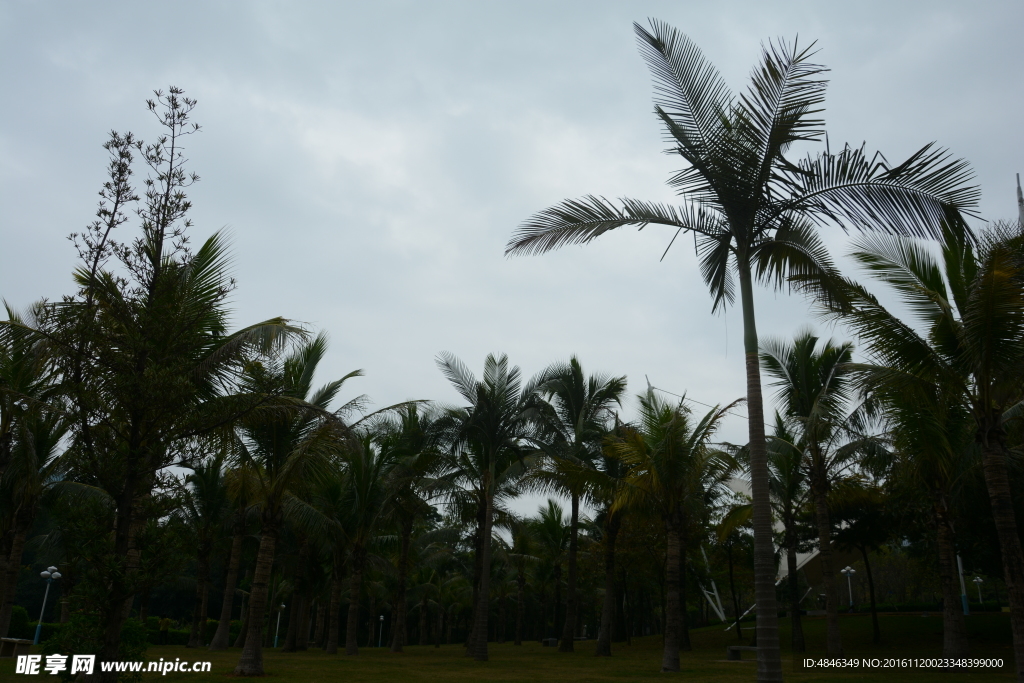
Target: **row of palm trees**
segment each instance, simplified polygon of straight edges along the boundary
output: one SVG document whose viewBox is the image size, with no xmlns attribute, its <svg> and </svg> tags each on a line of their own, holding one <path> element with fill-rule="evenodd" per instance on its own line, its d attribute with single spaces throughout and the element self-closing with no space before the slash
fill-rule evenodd
<svg viewBox="0 0 1024 683">
<path fill-rule="evenodd" d="M 510 586 L 516 591 L 515 643 L 523 640 L 527 584 L 538 593 L 537 555 L 550 557 L 555 619 L 564 600 L 559 649 L 571 652 L 580 622 L 578 576 L 582 503 L 595 510 L 592 534 L 604 556 L 605 581 L 596 654 L 609 655 L 617 605 L 616 538 L 625 517 L 657 521 L 664 544 L 663 670 L 679 670 L 679 651 L 688 649 L 686 560 L 717 528 L 719 542 L 750 516 L 750 505 L 736 505 L 727 483 L 750 466 L 750 447 L 716 443 L 715 432 L 734 404 L 694 417 L 684 400 L 668 403 L 652 390 L 639 397 L 637 419 L 625 423 L 620 417 L 626 379 L 586 374 L 577 358 L 554 364 L 526 383 L 506 357 L 488 356 L 480 380 L 452 354 L 441 354 L 437 364 L 465 401 L 462 406 L 398 405 L 355 421 L 346 418 L 364 404 L 362 397 L 331 407 L 354 372 L 314 390 L 315 371 L 328 350 L 325 335 L 296 342 L 290 352 L 249 364 L 242 386 L 279 388 L 265 409 L 239 417 L 225 436 L 201 442 L 217 454 L 192 460 L 184 479 L 168 479 L 151 500 L 166 536 L 178 524 L 196 568 L 196 600 L 189 646 L 203 645 L 213 555 L 222 552 L 226 569 L 221 617 L 209 647 L 225 649 L 248 538 L 259 539 L 246 584 L 239 675 L 259 674 L 273 606 L 289 591 L 293 597 L 286 649 L 306 649 L 313 602 L 317 603 L 318 642 L 331 654 L 341 646 L 341 611 L 348 596 L 344 635 L 347 654 L 358 654 L 368 570 L 394 554 L 391 650 L 400 652 L 408 635 L 407 615 L 418 611 L 420 640 L 425 642 L 430 605 L 436 612 L 435 643 L 457 613 L 439 608 L 444 585 L 460 587 L 469 612 L 467 652 L 486 661 L 497 593 L 501 630 Z M 848 279 L 830 284 L 849 305 L 842 319 L 859 328 L 873 362 L 853 363 L 851 343 L 824 342 L 811 333 L 761 343 L 760 363 L 779 393 L 768 453 L 773 514 L 789 570 L 794 649 L 803 649 L 795 564 L 800 533 L 811 516 L 828 600 L 827 648 L 841 653 L 835 571 L 830 562 L 837 508 L 874 488 L 891 495 L 923 495 L 931 500 L 946 615 L 946 656 L 967 655 L 963 613 L 957 610 L 953 498 L 978 458 L 977 420 L 963 393 L 976 387 L 948 366 L 929 366 L 930 376 L 911 363 L 942 361 L 933 329 L 926 339 L 886 310 L 863 287 Z M 68 503 L 99 500 L 101 515 L 113 504 L 89 480 L 74 447 L 61 452 L 60 403 L 50 405 L 53 374 L 27 350 L 26 327 L 12 326 L 3 346 L 5 388 L 12 424 L 4 476 L 7 567 L 2 617 L 9 620 L 21 555 L 41 505 L 56 519 L 83 513 Z M 995 334 L 988 323 L 982 339 L 965 338 L 965 325 L 936 314 L 954 309 L 939 290 L 922 295 L 917 284 L 942 267 L 918 240 L 878 238 L 858 242 L 853 256 L 904 289 L 909 303 L 927 301 L 926 319 L 954 329 L 946 343 L 1004 343 L 1003 355 L 1021 354 L 1022 338 Z M 965 306 L 1006 309 L 1015 305 L 1011 286 L 1006 300 L 971 290 L 1006 274 L 992 269 L 1008 264 L 1024 275 L 1024 234 L 1003 225 L 985 234 L 978 248 L 951 237 L 943 245 L 946 264 L 967 262 L 977 275 L 961 294 Z M 164 547 L 141 530 L 136 537 L 140 617 L 145 619 L 149 592 L 168 574 L 144 568 L 165 559 Z M 507 508 L 512 499 L 527 491 L 559 492 L 569 503 L 568 524 L 553 501 L 537 520 L 519 520 Z M 1003 411 L 1006 452 L 1020 447 L 1021 378 L 1017 375 L 988 379 L 1017 402 Z M 69 561 L 68 577 L 88 576 L 90 560 Z M 65 557 L 75 556 L 74 540 L 54 533 Z M 439 507 L 445 511 L 444 525 L 430 522 Z M 459 542 L 473 549 L 457 561 Z"/>
<path fill-rule="evenodd" d="M 569 500 L 562 650 L 571 650 L 580 613 L 579 562 L 582 505 L 593 508 L 603 542 L 606 572 L 602 625 L 613 620 L 616 535 L 634 519 L 657 520 L 664 544 L 663 670 L 679 669 L 678 649 L 687 647 L 685 558 L 714 522 L 725 544 L 746 518 L 753 531 L 759 681 L 781 680 L 774 543 L 775 525 L 784 527 L 787 564 L 793 564 L 800 513 L 812 508 L 827 597 L 829 655 L 841 653 L 835 573 L 829 558 L 838 510 L 858 491 L 930 495 L 945 578 L 955 543 L 949 511 L 977 454 L 992 508 L 1010 602 L 1019 675 L 1024 677 L 1024 564 L 1011 491 L 1024 368 L 1024 263 L 1020 225 L 995 226 L 976 236 L 966 223 L 979 198 L 967 165 L 928 144 L 900 165 L 849 147 L 796 160 L 786 157 L 794 144 L 821 140 L 825 70 L 797 43 L 768 45 L 745 93 L 735 97 L 691 40 L 657 20 L 635 31 L 657 88 L 655 111 L 685 167 L 669 181 L 685 202 L 680 206 L 593 197 L 564 201 L 529 218 L 508 244 L 508 254 L 535 253 L 592 239 L 614 228 L 655 224 L 693 233 L 702 272 L 717 309 L 739 297 L 743 312 L 749 442 L 735 448 L 712 441 L 727 407 L 699 416 L 650 392 L 641 397 L 636 420 L 618 418 L 626 378 L 588 377 L 575 359 L 525 380 L 505 356 L 488 356 L 480 379 L 453 355 L 439 355 L 438 366 L 462 398 L 460 406 L 399 405 L 361 418 L 362 398 L 332 405 L 353 373 L 314 390 L 313 376 L 327 344 L 280 317 L 227 333 L 226 298 L 233 288 L 223 236 L 216 234 L 193 251 L 187 240 L 188 184 L 181 144 L 197 127 L 188 120 L 195 103 L 175 87 L 148 103 L 166 132 L 151 145 L 115 132 L 106 146 L 111 158 L 96 221 L 73 238 L 82 258 L 74 294 L 1 323 L 0 483 L 3 487 L 4 588 L 0 632 L 8 627 L 21 554 L 41 505 L 57 511 L 52 541 L 80 571 L 71 594 L 98 623 L 91 632 L 103 661 L 117 659 L 126 619 L 173 568 L 171 549 L 185 540 L 196 548 L 197 596 L 192 642 L 200 643 L 214 539 L 231 529 L 224 606 L 247 585 L 239 674 L 260 674 L 268 619 L 282 589 L 295 592 L 290 623 L 307 623 L 316 586 L 326 590 L 324 641 L 340 647 L 340 613 L 347 590 L 346 652 L 357 653 L 363 591 L 387 537 L 396 544 L 393 648 L 401 649 L 407 629 L 409 581 L 444 544 L 423 527 L 435 506 L 467 524 L 468 653 L 487 660 L 491 613 L 493 565 L 503 555 L 525 585 L 529 553 L 518 552 L 508 502 L 524 490 L 558 490 Z M 823 317 L 849 325 L 866 355 L 855 364 L 849 347 L 801 335 L 791 344 L 758 339 L 753 296 L 753 282 L 801 290 L 816 302 Z M 906 301 L 918 319 L 909 324 L 890 313 L 869 290 L 838 271 L 813 228 L 824 221 L 860 230 L 853 257 Z M 750 477 L 752 500 L 726 515 L 724 483 L 742 467 Z M 778 382 L 778 412 L 766 433 L 761 372 Z M 141 219 L 141 237 L 125 243 L 115 240 L 132 207 Z M 131 183 L 136 158 L 152 171 L 140 199 Z M 252 566 L 245 570 L 246 537 L 259 538 Z M 610 652 L 610 628 L 602 628 L 597 653 Z M 221 619 L 213 645 L 225 646 L 228 619 Z M 296 628 L 287 643 L 299 649 L 308 635 Z M 947 599 L 948 633 L 956 634 L 953 602 Z M 192 472 L 184 482 L 173 476 L 176 466 Z"/>
</svg>

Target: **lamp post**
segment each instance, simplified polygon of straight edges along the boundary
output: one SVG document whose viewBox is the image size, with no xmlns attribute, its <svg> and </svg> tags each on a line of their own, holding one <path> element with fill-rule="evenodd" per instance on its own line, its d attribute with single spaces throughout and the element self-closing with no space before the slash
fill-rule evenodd
<svg viewBox="0 0 1024 683">
<path fill-rule="evenodd" d="M 384 618 L 383 614 L 379 616 L 379 621 L 380 625 L 379 630 L 379 634 L 378 647 L 381 647 L 382 641 L 383 622 Z"/>
<path fill-rule="evenodd" d="M 853 609 L 852 588 L 851 576 L 857 572 L 849 565 L 840 571 L 848 578 L 849 603 L 850 611 L 854 610 Z"/>
<path fill-rule="evenodd" d="M 274 642 L 274 648 L 277 648 L 278 644 L 278 640 L 280 625 L 281 614 L 286 607 L 284 603 L 280 603 L 278 610 L 279 611 L 277 621 Z"/>
<path fill-rule="evenodd" d="M 33 644 L 38 646 L 40 638 L 42 624 L 51 583 L 54 580 L 60 579 L 62 575 L 59 572 L 56 566 L 51 566 L 47 569 L 39 574 L 46 582 L 46 590 L 44 594 L 44 598 L 42 607 L 36 630 Z"/>
<path fill-rule="evenodd" d="M 983 582 L 982 578 L 980 576 L 976 576 L 973 580 L 977 587 L 979 604 L 983 603 L 980 587 Z"/>
</svg>

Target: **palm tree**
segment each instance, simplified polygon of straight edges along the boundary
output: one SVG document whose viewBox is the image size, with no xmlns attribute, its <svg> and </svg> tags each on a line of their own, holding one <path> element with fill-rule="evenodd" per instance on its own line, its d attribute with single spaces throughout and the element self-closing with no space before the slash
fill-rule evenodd
<svg viewBox="0 0 1024 683">
<path fill-rule="evenodd" d="M 489 354 L 485 360 L 483 378 L 478 381 L 465 365 L 451 354 L 442 353 L 437 360 L 441 371 L 470 406 L 463 409 L 450 409 L 443 424 L 445 436 L 452 449 L 451 477 L 462 482 L 471 492 L 478 509 L 477 539 L 478 549 L 476 562 L 479 580 L 474 607 L 470 652 L 477 661 L 488 660 L 487 642 L 490 586 L 491 538 L 496 498 L 504 485 L 522 476 L 526 469 L 524 440 L 532 434 L 535 415 L 534 403 L 537 384 L 534 380 L 522 386 L 519 367 L 509 367 L 507 356 Z"/>
<path fill-rule="evenodd" d="M 761 363 L 767 373 L 774 379 L 772 386 L 777 387 L 777 399 L 784 407 L 785 414 L 799 434 L 799 441 L 792 440 L 789 445 L 802 447 L 806 457 L 818 536 L 819 558 L 826 597 L 826 648 L 829 656 L 838 657 L 842 652 L 838 614 L 839 596 L 835 569 L 832 564 L 831 529 L 828 501 L 832 481 L 858 451 L 875 441 L 855 433 L 859 413 L 850 409 L 853 387 L 849 367 L 852 357 L 852 343 L 834 344 L 831 340 L 823 343 L 819 350 L 819 338 L 808 331 L 799 334 L 792 343 L 769 339 L 762 344 Z"/>
<path fill-rule="evenodd" d="M 688 536 L 694 523 L 705 518 L 710 505 L 726 492 L 726 484 L 737 468 L 735 460 L 725 452 L 711 448 L 710 442 L 727 410 L 735 404 L 722 408 L 716 407 L 695 423 L 689 410 L 683 404 L 669 405 L 650 392 L 640 397 L 640 414 L 637 427 L 611 446 L 610 451 L 628 468 L 623 487 L 613 508 L 632 508 L 655 512 L 662 518 L 666 534 L 665 597 L 665 626 L 662 671 L 678 671 L 680 645 L 690 649 L 685 620 L 684 573 Z"/>
<path fill-rule="evenodd" d="M 327 412 L 330 403 L 348 379 L 362 373 L 355 371 L 312 392 L 314 372 L 326 352 L 327 338 L 322 334 L 298 348 L 281 363 L 270 367 L 250 366 L 251 383 L 258 387 L 278 386 L 280 398 L 275 405 L 252 413 L 243 420 L 239 430 L 242 436 L 237 455 L 238 464 L 254 478 L 251 485 L 255 498 L 254 505 L 260 515 L 261 537 L 249 599 L 248 633 L 239 663 L 235 669 L 235 675 L 262 675 L 263 628 L 268 602 L 268 591 L 277 540 L 285 520 L 285 507 L 296 502 L 292 492 L 307 478 L 321 478 L 330 468 L 331 458 L 350 433 L 337 416 L 358 405 L 360 400 L 351 401 L 333 414 Z"/>
<path fill-rule="evenodd" d="M 1015 658 L 1019 680 L 1024 681 L 1024 558 L 1012 501 L 1008 464 L 1010 454 L 1006 439 L 1006 421 L 1019 410 L 1024 396 L 1024 255 L 1024 226 L 1001 224 L 982 234 L 977 247 L 948 228 L 943 235 L 940 259 L 919 241 L 897 236 L 863 236 L 856 244 L 853 257 L 875 277 L 889 284 L 924 327 L 923 333 L 896 317 L 862 287 L 848 280 L 834 280 L 829 286 L 840 292 L 853 312 L 844 318 L 864 342 L 872 362 L 856 366 L 869 390 L 898 394 L 911 390 L 938 398 L 946 405 L 956 402 L 973 417 L 974 439 L 981 449 L 982 466 L 998 535 L 1010 605 Z"/>
<path fill-rule="evenodd" d="M 555 363 L 543 371 L 539 392 L 550 404 L 541 411 L 544 433 L 536 444 L 552 458 L 552 467 L 536 471 L 534 478 L 567 494 L 570 500 L 570 541 L 567 562 L 566 614 L 559 645 L 560 652 L 573 652 L 578 619 L 577 568 L 580 499 L 586 492 L 585 484 L 576 473 L 578 467 L 593 469 L 601 454 L 602 443 L 613 406 L 621 404 L 621 398 L 626 388 L 626 377 L 586 376 L 577 357 L 573 356 L 568 363 Z"/>
<path fill-rule="evenodd" d="M 757 605 L 759 681 L 781 680 L 766 446 L 753 295 L 754 279 L 780 287 L 788 277 L 833 270 L 826 251 L 813 229 L 816 223 L 827 221 L 896 233 L 937 235 L 943 216 L 966 230 L 956 210 L 968 210 L 977 203 L 978 190 L 965 186 L 971 175 L 963 161 L 950 162 L 946 152 L 927 145 L 901 164 L 892 167 L 881 155 L 869 156 L 862 147 L 830 151 L 795 162 L 785 156 L 794 142 L 819 141 L 823 135 L 824 67 L 809 62 L 814 52 L 795 43 L 767 46 L 746 93 L 735 99 L 718 72 L 690 39 L 666 24 L 652 20 L 651 31 L 635 24 L 638 42 L 655 81 L 655 111 L 686 166 L 668 181 L 688 203 L 680 207 L 627 199 L 618 204 L 597 196 L 565 201 L 538 213 L 523 224 L 507 245 L 506 254 L 540 253 L 568 244 L 585 243 L 610 230 L 625 226 L 666 225 L 678 233 L 693 232 L 697 245 L 702 273 L 711 291 L 715 310 L 733 301 L 738 280 L 743 319 L 755 550 L 755 588 Z"/>
<path fill-rule="evenodd" d="M 234 506 L 234 513 L 232 523 L 232 543 L 229 551 L 223 600 L 217 629 L 208 648 L 212 651 L 227 649 L 229 645 L 230 623 L 239 576 L 249 503 L 253 496 L 247 485 L 254 481 L 254 476 L 240 468 L 232 468 L 225 473 L 225 480 L 230 498 Z M 243 621 L 246 615 L 242 613 Z"/>
<path fill-rule="evenodd" d="M 808 489 L 803 446 L 780 413 L 776 411 L 774 433 L 768 443 L 768 451 L 773 509 L 776 517 L 783 526 L 783 546 L 786 552 L 788 592 L 790 600 L 791 646 L 794 652 L 805 652 L 805 643 L 800 614 L 800 599 L 797 569 L 797 555 L 799 543 L 798 519 L 807 497 Z"/>
<path fill-rule="evenodd" d="M 561 599 L 562 568 L 570 540 L 571 531 L 565 520 L 564 508 L 554 500 L 549 498 L 545 504 L 538 509 L 538 516 L 527 521 L 536 546 L 540 561 L 538 581 L 541 585 L 541 638 L 547 638 L 547 605 L 543 583 L 550 581 L 552 585 L 552 604 L 551 633 L 555 633 L 558 626 L 558 615 Z"/>
<path fill-rule="evenodd" d="M 395 495 L 395 490 L 390 481 L 399 463 L 398 450 L 379 447 L 373 434 L 369 433 L 346 449 L 344 455 L 346 479 L 345 496 L 345 508 L 347 512 L 343 518 L 342 527 L 349 553 L 351 576 L 346 638 L 346 655 L 358 655 L 357 631 L 359 627 L 360 599 L 364 584 L 364 575 L 370 544 Z"/>
<path fill-rule="evenodd" d="M 197 464 L 185 479 L 186 489 L 181 499 L 181 513 L 196 548 L 197 570 L 196 600 L 194 607 L 192 625 L 187 647 L 202 647 L 208 606 L 210 559 L 230 510 L 228 492 L 223 471 L 224 455 L 220 453 Z"/>
<path fill-rule="evenodd" d="M 379 425 L 378 436 L 383 448 L 391 449 L 398 462 L 391 479 L 394 490 L 389 513 L 394 517 L 399 533 L 399 554 L 397 560 L 397 578 L 395 614 L 391 647 L 391 652 L 401 652 L 407 640 L 407 620 L 406 581 L 409 570 L 409 552 L 413 528 L 416 522 L 433 510 L 427 499 L 426 485 L 439 466 L 439 452 L 435 447 L 436 436 L 434 426 L 437 415 L 429 411 L 422 411 L 415 403 L 402 408 L 392 419 Z"/>
</svg>

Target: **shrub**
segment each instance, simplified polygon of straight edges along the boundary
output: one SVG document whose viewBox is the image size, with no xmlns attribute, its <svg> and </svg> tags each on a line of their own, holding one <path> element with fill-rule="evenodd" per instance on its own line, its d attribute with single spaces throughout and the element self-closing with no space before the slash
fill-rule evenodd
<svg viewBox="0 0 1024 683">
<path fill-rule="evenodd" d="M 27 610 L 23 607 L 15 605 L 12 612 L 8 633 L 8 637 L 20 639 L 28 639 L 33 637 L 32 627 L 30 627 Z"/>
<path fill-rule="evenodd" d="M 96 654 L 101 650 L 103 639 L 103 629 L 97 617 L 80 614 L 74 614 L 68 623 L 61 625 L 44 624 L 44 632 L 47 626 L 56 626 L 53 635 L 44 641 L 40 651 L 43 655 L 54 654 L 69 655 L 80 654 Z M 123 625 L 121 631 L 119 659 L 123 661 L 143 661 L 146 649 L 146 635 L 144 626 L 137 619 L 127 619 Z M 138 683 L 142 676 L 141 672 L 127 672 L 119 674 L 118 679 L 119 683 Z M 63 683 L 69 683 L 72 679 L 68 669 L 58 675 Z"/>
</svg>

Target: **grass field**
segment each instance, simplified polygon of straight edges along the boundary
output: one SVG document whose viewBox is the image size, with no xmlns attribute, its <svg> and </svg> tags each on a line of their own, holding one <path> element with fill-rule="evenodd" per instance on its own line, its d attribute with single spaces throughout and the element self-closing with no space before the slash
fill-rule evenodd
<svg viewBox="0 0 1024 683">
<path fill-rule="evenodd" d="M 539 681 L 608 682 L 664 680 L 667 675 L 659 672 L 661 648 L 660 637 L 634 639 L 632 645 L 613 644 L 613 658 L 593 658 L 593 641 L 578 642 L 576 653 L 562 654 L 533 642 L 521 646 L 491 644 L 491 661 L 481 664 L 464 657 L 462 645 L 431 647 L 410 646 L 404 654 L 392 654 L 386 649 L 362 648 L 358 657 L 328 656 L 317 650 L 299 653 L 265 652 L 266 681 L 406 683 L 433 681 L 491 681 L 514 682 Z M 786 680 L 803 682 L 824 681 L 1012 681 L 1009 615 L 983 614 L 967 618 L 973 657 L 1004 659 L 1004 667 L 999 670 L 953 671 L 910 669 L 882 670 L 800 670 L 786 647 L 783 653 Z M 872 646 L 870 617 L 859 615 L 843 616 L 841 624 L 848 658 L 936 657 L 941 655 L 941 620 L 939 616 L 884 615 L 881 619 L 884 644 Z M 725 662 L 725 645 L 736 643 L 735 634 L 718 626 L 691 631 L 695 650 L 682 654 L 681 678 L 722 683 L 755 680 L 755 662 Z M 147 653 L 148 660 L 212 661 L 212 673 L 144 674 L 143 680 L 175 682 L 228 679 L 238 659 L 239 650 L 215 653 L 176 646 L 151 646 Z M 809 653 L 798 658 L 820 656 L 824 649 L 824 619 L 811 618 L 804 621 Z M 33 680 L 14 675 L 14 661 L 0 659 L 0 680 Z M 782 620 L 784 643 L 788 643 L 788 620 Z"/>
</svg>

